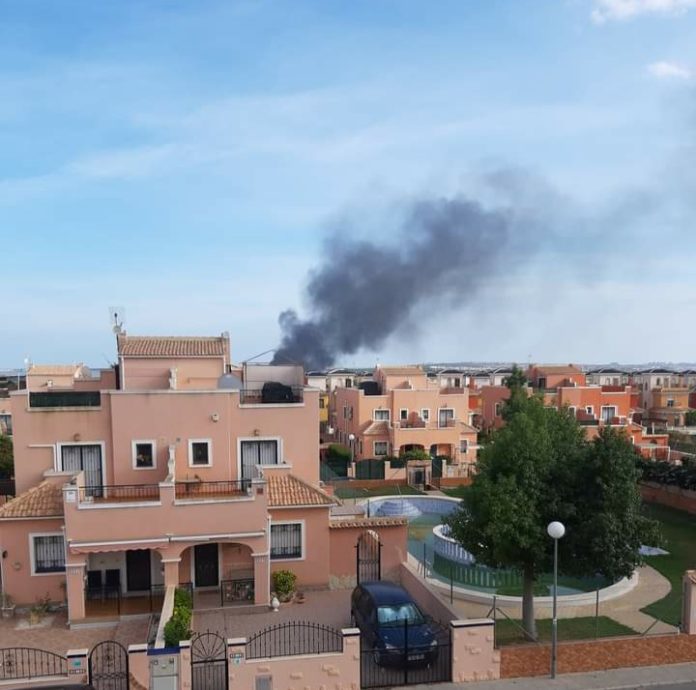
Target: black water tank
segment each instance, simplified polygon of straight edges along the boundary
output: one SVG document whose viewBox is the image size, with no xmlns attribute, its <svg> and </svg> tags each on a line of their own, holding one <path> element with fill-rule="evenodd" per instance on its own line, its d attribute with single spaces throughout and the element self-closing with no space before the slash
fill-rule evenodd
<svg viewBox="0 0 696 690">
<path fill-rule="evenodd" d="M 262 403 L 284 403 L 293 402 L 294 400 L 293 392 L 291 387 L 278 382 L 267 382 L 263 384 L 262 393 Z"/>
</svg>

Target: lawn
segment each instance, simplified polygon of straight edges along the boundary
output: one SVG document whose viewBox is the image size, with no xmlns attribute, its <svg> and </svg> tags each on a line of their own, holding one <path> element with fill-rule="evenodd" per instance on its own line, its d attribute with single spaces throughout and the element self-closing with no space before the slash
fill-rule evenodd
<svg viewBox="0 0 696 690">
<path fill-rule="evenodd" d="M 610 618 L 601 616 L 596 619 L 591 617 L 586 617 L 559 619 L 558 624 L 558 641 L 564 641 L 590 639 L 597 637 L 608 637 L 637 634 L 634 630 L 615 621 Z M 523 643 L 528 642 L 521 631 L 521 621 L 502 618 L 498 618 L 496 622 L 496 642 L 497 646 Z M 537 631 L 539 642 L 550 642 L 552 623 L 551 619 L 542 619 L 537 621 Z"/>
<path fill-rule="evenodd" d="M 442 492 L 451 497 L 460 498 L 464 498 L 469 486 L 461 485 L 457 487 L 441 488 Z"/>
<path fill-rule="evenodd" d="M 345 484 L 335 485 L 335 495 L 341 499 L 360 498 L 369 498 L 379 496 L 404 495 L 422 495 L 424 492 L 407 485 L 397 486 L 386 486 L 369 489 L 351 487 L 349 482 L 345 482 Z"/>
<path fill-rule="evenodd" d="M 681 621 L 682 591 L 682 577 L 686 570 L 696 568 L 696 516 L 656 504 L 646 504 L 646 515 L 659 521 L 665 542 L 663 546 L 670 554 L 665 556 L 646 557 L 646 563 L 656 569 L 670 581 L 672 588 L 667 596 L 645 607 L 642 611 L 672 625 L 679 625 Z"/>
</svg>

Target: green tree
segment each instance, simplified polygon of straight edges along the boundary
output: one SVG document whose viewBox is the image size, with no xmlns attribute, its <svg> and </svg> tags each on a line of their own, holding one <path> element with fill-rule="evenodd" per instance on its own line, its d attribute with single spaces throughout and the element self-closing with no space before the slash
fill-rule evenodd
<svg viewBox="0 0 696 690">
<path fill-rule="evenodd" d="M 8 478 L 14 476 L 13 446 L 12 439 L 8 436 L 0 434 L 0 478 Z"/>
<path fill-rule="evenodd" d="M 610 430 L 602 433 L 593 443 L 587 443 L 582 428 L 568 411 L 545 408 L 540 397 L 527 395 L 526 388 L 515 379 L 511 383 L 511 395 L 504 408 L 505 427 L 493 433 L 491 441 L 481 452 L 473 482 L 468 491 L 466 501 L 450 520 L 453 536 L 484 565 L 518 569 L 523 576 L 523 625 L 528 638 L 536 638 L 533 597 L 536 578 L 552 569 L 553 543 L 545 531 L 549 522 L 559 520 L 566 525 L 566 535 L 559 543 L 560 570 L 567 575 L 601 575 L 613 577 L 630 574 L 640 561 L 638 548 L 643 537 L 654 540 L 655 527 L 640 515 L 640 496 L 636 482 L 637 474 L 631 447 L 626 438 Z"/>
</svg>

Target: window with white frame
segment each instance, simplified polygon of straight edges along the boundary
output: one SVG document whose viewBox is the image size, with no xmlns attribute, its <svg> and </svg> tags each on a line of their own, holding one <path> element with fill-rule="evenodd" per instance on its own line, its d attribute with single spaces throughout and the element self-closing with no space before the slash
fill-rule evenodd
<svg viewBox="0 0 696 690">
<path fill-rule="evenodd" d="M 421 419 L 426 422 L 429 421 L 430 411 L 428 408 L 424 408 L 422 409 L 421 410 Z"/>
<path fill-rule="evenodd" d="M 242 479 L 251 479 L 255 476 L 254 469 L 256 465 L 276 465 L 280 463 L 280 453 L 278 440 L 273 439 L 271 440 L 244 440 L 240 442 L 242 473 Z"/>
<path fill-rule="evenodd" d="M 211 443 L 210 439 L 191 439 L 189 442 L 189 466 L 208 466 L 212 465 L 212 460 Z"/>
<path fill-rule="evenodd" d="M 154 469 L 156 466 L 156 445 L 154 441 L 147 440 L 149 441 L 132 441 L 132 447 L 133 465 L 134 469 Z"/>
<path fill-rule="evenodd" d="M 601 415 L 602 421 L 606 423 L 610 423 L 613 418 L 617 416 L 617 406 L 601 406 Z"/>
<path fill-rule="evenodd" d="M 390 410 L 386 409 L 375 409 L 373 415 L 374 421 L 390 421 Z"/>
<path fill-rule="evenodd" d="M 667 407 L 674 407 L 675 405 L 675 400 L 673 399 L 667 399 Z"/>
<path fill-rule="evenodd" d="M 31 539 L 31 556 L 32 574 L 41 574 L 65 572 L 65 549 L 64 538 L 62 534 L 40 534 L 38 535 L 30 535 Z"/>
<path fill-rule="evenodd" d="M 466 439 L 461 439 L 460 442 L 460 452 L 464 454 L 468 453 L 468 440 Z"/>
<path fill-rule="evenodd" d="M 585 408 L 585 412 L 589 415 L 595 416 L 594 415 L 594 407 L 592 406 L 586 406 Z"/>
<path fill-rule="evenodd" d="M 375 457 L 382 456 L 386 456 L 388 453 L 388 441 L 374 441 L 373 445 L 373 449 Z"/>
<path fill-rule="evenodd" d="M 438 425 L 441 427 L 445 427 L 454 426 L 454 409 L 450 408 L 441 408 L 438 412 Z"/>
<path fill-rule="evenodd" d="M 400 420 L 403 421 L 407 421 L 409 412 L 407 408 L 401 408 L 400 411 Z"/>
<path fill-rule="evenodd" d="M 302 523 L 289 523 L 271 524 L 271 545 L 270 556 L 272 560 L 280 560 L 299 559 L 303 558 L 303 547 Z"/>
</svg>

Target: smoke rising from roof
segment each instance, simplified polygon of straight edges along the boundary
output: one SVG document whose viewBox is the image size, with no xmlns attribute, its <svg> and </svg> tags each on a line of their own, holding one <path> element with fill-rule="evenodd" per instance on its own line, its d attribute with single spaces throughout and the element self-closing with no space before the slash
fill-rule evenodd
<svg viewBox="0 0 696 690">
<path fill-rule="evenodd" d="M 327 241 L 321 265 L 311 273 L 307 290 L 309 318 L 302 318 L 293 310 L 283 311 L 278 319 L 284 336 L 274 358 L 274 363 L 300 362 L 307 370 L 328 368 L 342 355 L 348 355 L 363 349 L 376 349 L 424 309 L 430 314 L 470 303 L 489 279 L 504 272 L 512 257 L 532 251 L 546 231 L 540 219 L 531 217 L 515 203 L 491 208 L 463 196 L 422 200 L 408 204 L 394 228 L 386 228 L 382 234 L 389 239 L 387 243 L 354 239 L 346 232 Z"/>
</svg>

